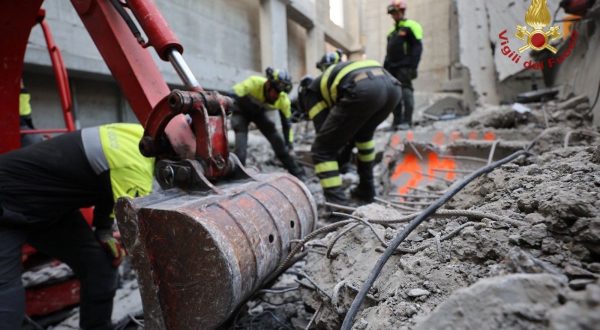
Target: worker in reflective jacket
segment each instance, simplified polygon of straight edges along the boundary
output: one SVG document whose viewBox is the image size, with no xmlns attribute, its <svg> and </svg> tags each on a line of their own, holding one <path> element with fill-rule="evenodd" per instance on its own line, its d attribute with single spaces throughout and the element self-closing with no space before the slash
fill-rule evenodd
<svg viewBox="0 0 600 330">
<path fill-rule="evenodd" d="M 339 173 L 339 165 L 336 159 L 340 150 L 353 138 L 358 151 L 358 164 L 357 168 L 361 183 L 352 192 L 353 197 L 370 203 L 375 197 L 373 166 L 375 156 L 375 145 L 373 139 L 375 129 L 390 113 L 400 100 L 401 92 L 398 81 L 380 66 L 375 60 L 345 61 L 331 66 L 321 75 L 312 81 L 303 83 L 304 87 L 299 90 L 298 104 L 309 116 L 317 128 L 317 135 L 311 150 L 316 173 L 320 179 L 326 200 L 333 203 L 346 203 L 347 199 L 342 188 L 342 180 Z"/>
<path fill-rule="evenodd" d="M 138 145 L 143 133 L 143 127 L 135 124 L 110 124 L 65 134 L 24 148 L 0 155 L 0 327 L 4 329 L 20 329 L 25 307 L 24 290 L 21 281 L 21 248 L 24 243 L 28 243 L 40 251 L 69 265 L 81 282 L 80 326 L 84 329 L 112 329 L 111 318 L 113 299 L 117 286 L 117 267 L 125 254 L 119 242 L 113 236 L 113 206 L 116 199 L 122 196 L 142 196 L 151 193 L 154 164 L 154 159 L 144 157 L 140 154 Z M 88 226 L 79 209 L 94 206 L 93 227 Z"/>
<path fill-rule="evenodd" d="M 412 126 L 412 118 L 414 107 L 414 90 L 412 81 L 417 78 L 417 70 L 420 62 L 423 49 L 422 41 L 423 37 L 423 30 L 421 25 L 414 20 L 406 19 L 405 14 L 407 8 L 407 4 L 406 0 L 391 0 L 387 10 L 394 21 L 394 27 L 388 32 L 387 39 L 387 50 L 384 64 L 384 68 L 400 81 L 402 85 L 402 100 L 394 110 L 393 128 L 398 129 L 407 129 Z"/>
<path fill-rule="evenodd" d="M 21 88 L 19 98 L 19 100 L 20 130 L 31 130 L 35 129 L 32 118 L 32 109 L 30 103 L 31 96 L 28 91 L 25 87 L 22 78 L 21 81 Z M 36 143 L 41 142 L 43 139 L 41 135 L 37 134 L 21 134 L 21 146 L 24 147 Z"/>
<path fill-rule="evenodd" d="M 286 71 L 267 68 L 266 73 L 267 78 L 260 76 L 252 76 L 237 84 L 233 87 L 234 93 L 235 105 L 231 119 L 232 127 L 235 132 L 235 147 L 234 152 L 243 164 L 245 164 L 246 156 L 248 129 L 249 124 L 253 122 L 270 143 L 277 157 L 291 174 L 302 179 L 305 175 L 304 170 L 289 153 L 293 142 L 293 134 L 290 123 L 291 111 L 291 105 L 288 95 L 292 87 L 291 79 Z M 267 116 L 266 111 L 273 111 L 279 110 L 283 133 L 283 137 L 277 130 L 276 126 Z"/>
</svg>

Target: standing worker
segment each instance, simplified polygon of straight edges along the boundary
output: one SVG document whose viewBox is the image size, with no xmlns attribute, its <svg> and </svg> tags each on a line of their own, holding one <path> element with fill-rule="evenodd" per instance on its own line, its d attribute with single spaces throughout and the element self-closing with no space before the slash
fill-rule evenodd
<svg viewBox="0 0 600 330">
<path fill-rule="evenodd" d="M 394 26 L 387 35 L 387 51 L 384 63 L 384 68 L 400 81 L 402 85 L 402 100 L 394 110 L 394 117 L 392 127 L 395 129 L 407 129 L 412 127 L 412 118 L 414 107 L 414 89 L 411 81 L 417 78 L 417 71 L 423 49 L 422 43 L 423 33 L 421 25 L 417 22 L 413 20 L 406 19 L 405 16 L 407 5 L 405 0 L 392 0 L 387 10 L 394 20 Z"/>
<path fill-rule="evenodd" d="M 38 250 L 67 264 L 80 280 L 80 328 L 85 329 L 112 329 L 111 319 L 114 295 L 117 287 L 117 267 L 126 253 L 113 235 L 113 207 L 116 199 L 123 196 L 137 197 L 151 193 L 154 164 L 154 159 L 144 157 L 140 154 L 138 145 L 143 133 L 143 127 L 135 124 L 111 124 L 68 133 L 24 148 L 0 155 L 0 326 L 4 329 L 20 329 L 25 314 L 25 297 L 21 279 L 21 247 L 27 242 Z M 84 219 L 79 209 L 94 206 L 93 229 Z"/>
<path fill-rule="evenodd" d="M 291 104 L 288 95 L 292 87 L 291 78 L 286 71 L 267 68 L 266 73 L 266 78 L 261 76 L 252 76 L 237 84 L 233 88 L 235 95 L 235 105 L 231 121 L 232 127 L 235 132 L 235 147 L 234 152 L 243 164 L 245 164 L 247 151 L 248 127 L 251 122 L 255 123 L 258 128 L 270 143 L 277 157 L 291 174 L 303 180 L 305 176 L 304 170 L 296 161 L 290 153 L 293 141 L 293 134 L 290 121 L 291 115 Z M 274 122 L 269 119 L 266 111 L 279 110 L 283 133 L 284 137 L 278 132 Z"/>
<path fill-rule="evenodd" d="M 20 130 L 31 130 L 35 129 L 32 118 L 31 114 L 32 110 L 30 103 L 31 97 L 24 85 L 22 78 L 20 83 L 21 87 L 19 98 L 19 104 L 20 126 Z M 36 143 L 43 141 L 42 136 L 38 134 L 21 134 L 21 147 L 23 147 Z"/>
<path fill-rule="evenodd" d="M 331 203 L 344 204 L 348 202 L 343 189 L 337 158 L 340 150 L 353 139 L 358 151 L 358 172 L 360 179 L 359 185 L 352 192 L 353 197 L 365 202 L 373 202 L 375 195 L 375 189 L 373 173 L 373 165 L 375 158 L 375 144 L 373 140 L 375 129 L 390 113 L 400 100 L 401 92 L 398 81 L 380 66 L 376 61 L 364 60 L 339 63 L 328 68 L 323 74 L 312 81 L 304 81 L 300 89 L 298 102 L 301 109 L 307 113 L 317 128 L 317 135 L 311 150 L 316 173 L 320 180 L 326 200 Z"/>
</svg>

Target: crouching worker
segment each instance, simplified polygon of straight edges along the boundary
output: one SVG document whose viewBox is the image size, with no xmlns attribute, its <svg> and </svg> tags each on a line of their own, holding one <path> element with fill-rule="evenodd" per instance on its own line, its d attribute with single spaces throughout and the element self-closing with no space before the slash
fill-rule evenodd
<svg viewBox="0 0 600 330">
<path fill-rule="evenodd" d="M 312 81 L 304 81 L 300 89 L 298 102 L 303 111 L 307 112 L 317 128 L 317 135 L 311 150 L 316 173 L 320 179 L 326 200 L 332 203 L 343 204 L 348 202 L 342 187 L 342 181 L 339 170 L 339 165 L 336 160 L 341 149 L 353 139 L 358 150 L 358 162 L 357 169 L 360 180 L 359 184 L 352 192 L 353 197 L 365 202 L 372 202 L 375 196 L 373 165 L 375 157 L 374 132 L 378 125 L 383 122 L 400 100 L 401 95 L 400 84 L 375 61 L 369 60 L 343 62 L 330 67 L 321 75 Z"/>
<path fill-rule="evenodd" d="M 235 95 L 235 105 L 231 121 L 232 127 L 235 132 L 235 147 L 234 152 L 241 162 L 245 164 L 247 151 L 248 127 L 251 122 L 255 123 L 260 131 L 270 143 L 277 157 L 291 174 L 303 180 L 305 176 L 304 170 L 289 152 L 292 147 L 293 137 L 290 120 L 291 116 L 291 104 L 288 95 L 292 87 L 291 79 L 286 71 L 280 71 L 270 68 L 266 69 L 266 78 L 261 76 L 252 76 L 233 87 Z M 279 110 L 283 132 L 283 136 L 278 132 L 276 126 L 268 117 L 266 111 Z"/>
<path fill-rule="evenodd" d="M 21 283 L 21 246 L 27 242 L 40 251 L 69 265 L 81 282 L 80 303 L 80 327 L 84 329 L 112 329 L 111 318 L 114 296 L 117 286 L 117 267 L 125 254 L 118 240 L 113 237 L 113 207 L 116 199 L 123 196 L 137 197 L 151 193 L 154 164 L 154 159 L 142 157 L 138 146 L 143 134 L 143 127 L 135 124 L 110 124 L 65 134 L 0 156 L 0 324 L 3 329 L 20 329 L 25 309 L 24 289 Z M 94 206 L 93 228 L 86 223 L 79 209 Z"/>
</svg>

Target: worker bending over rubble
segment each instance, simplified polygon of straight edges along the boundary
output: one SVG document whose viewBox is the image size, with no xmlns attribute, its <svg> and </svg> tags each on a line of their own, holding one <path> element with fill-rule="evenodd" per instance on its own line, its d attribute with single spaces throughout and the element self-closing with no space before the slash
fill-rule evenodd
<svg viewBox="0 0 600 330">
<path fill-rule="evenodd" d="M 21 283 L 21 248 L 26 242 L 40 251 L 69 265 L 81 282 L 80 327 L 84 329 L 112 329 L 111 319 L 113 299 L 117 286 L 117 267 L 126 253 L 114 236 L 113 206 L 116 199 L 123 196 L 137 197 L 151 193 L 154 164 L 154 159 L 144 157 L 140 154 L 138 145 L 143 133 L 143 127 L 135 124 L 110 124 L 65 134 L 0 156 L 0 329 L 20 329 L 25 309 L 24 289 Z M 86 223 L 79 209 L 94 206 L 93 229 Z"/>
<path fill-rule="evenodd" d="M 304 170 L 290 153 L 293 141 L 293 134 L 290 121 L 291 115 L 291 104 L 288 95 L 292 87 L 291 78 L 286 71 L 267 68 L 266 73 L 266 78 L 261 76 L 252 76 L 237 84 L 233 87 L 235 104 L 231 120 L 232 127 L 235 132 L 235 147 L 234 152 L 243 164 L 245 165 L 249 123 L 253 122 L 270 143 L 277 157 L 291 174 L 304 181 L 305 175 Z M 276 126 L 267 116 L 266 111 L 272 111 L 279 110 L 283 133 L 283 137 L 277 130 Z"/>
<path fill-rule="evenodd" d="M 339 165 L 339 169 L 340 173 L 344 174 L 350 172 L 353 167 L 352 164 L 352 154 L 354 147 L 354 141 L 349 141 L 339 152 L 337 160 Z M 338 49 L 338 50 L 326 53 L 316 65 L 316 66 L 321 72 L 325 72 L 330 66 L 337 64 L 344 61 L 342 51 Z M 321 129 L 322 122 L 318 121 L 313 121 L 316 133 Z M 302 80 L 306 83 L 313 78 L 309 77 L 305 77 L 310 80 Z M 324 118 L 327 115 L 320 115 Z M 325 114 L 328 110 L 324 110 Z"/>
<path fill-rule="evenodd" d="M 375 61 L 369 60 L 340 62 L 327 68 L 324 73 L 313 80 L 305 79 L 299 88 L 298 106 L 307 113 L 317 128 L 317 135 L 311 150 L 316 173 L 320 180 L 326 200 L 333 203 L 344 204 L 348 202 L 343 189 L 337 159 L 339 151 L 349 142 L 354 139 L 358 152 L 358 164 L 357 169 L 360 179 L 359 185 L 352 192 L 353 197 L 366 202 L 372 202 L 375 196 L 375 190 L 373 174 L 373 165 L 376 153 L 373 138 L 375 129 L 390 113 L 401 98 L 400 83 Z"/>
</svg>

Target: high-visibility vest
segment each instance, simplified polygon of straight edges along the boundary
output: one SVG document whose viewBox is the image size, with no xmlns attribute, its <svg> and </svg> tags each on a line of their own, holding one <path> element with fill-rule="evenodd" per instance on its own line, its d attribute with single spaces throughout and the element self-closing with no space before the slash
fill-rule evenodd
<svg viewBox="0 0 600 330">
<path fill-rule="evenodd" d="M 30 98 L 31 98 L 30 94 L 25 92 L 21 92 L 19 96 L 19 115 L 22 116 L 27 116 L 31 115 L 32 109 L 30 103 Z"/>
<path fill-rule="evenodd" d="M 248 96 L 263 104 L 266 109 L 271 110 L 279 109 L 286 119 L 291 118 L 291 103 L 288 96 L 285 92 L 280 92 L 278 99 L 272 104 L 267 103 L 264 94 L 264 85 L 268 79 L 260 76 L 252 76 L 234 86 L 233 90 L 238 97 Z"/>
<path fill-rule="evenodd" d="M 362 61 L 348 62 L 329 67 L 322 75 L 320 83 L 320 92 L 328 107 L 331 107 L 337 100 L 338 88 L 340 83 L 345 76 L 354 71 L 360 69 L 372 67 L 381 67 L 381 64 L 373 60 L 360 60 Z"/>
<path fill-rule="evenodd" d="M 87 158 L 96 174 L 109 170 L 113 196 L 114 200 L 124 196 L 137 197 L 151 194 L 154 166 L 154 158 L 144 157 L 139 150 L 139 144 L 144 131 L 141 125 L 135 124 L 116 123 L 95 127 L 82 129 L 82 139 Z"/>
</svg>

